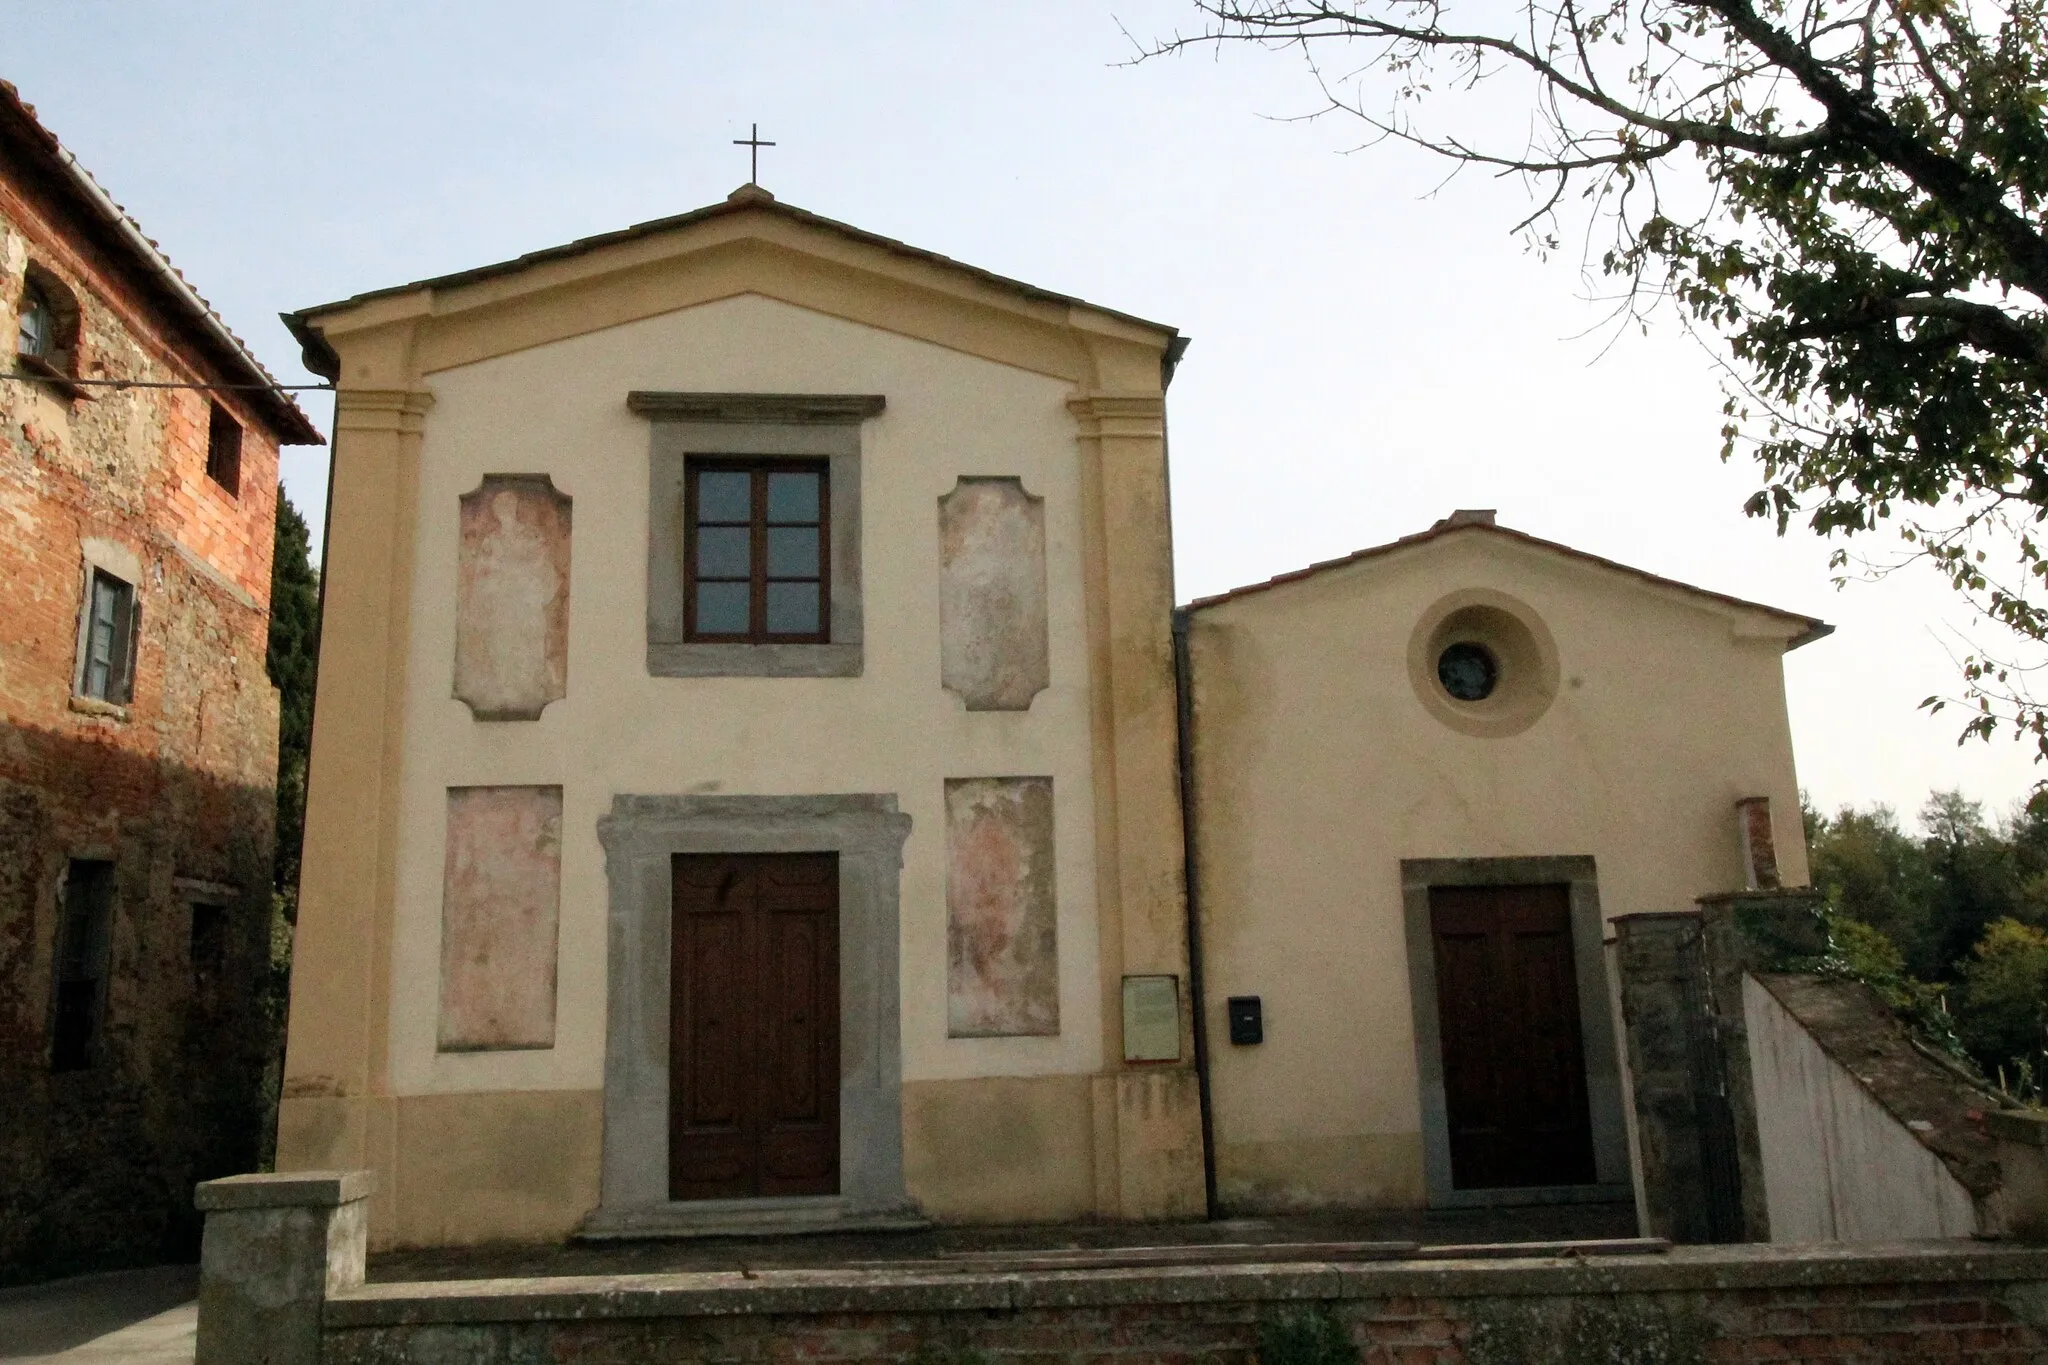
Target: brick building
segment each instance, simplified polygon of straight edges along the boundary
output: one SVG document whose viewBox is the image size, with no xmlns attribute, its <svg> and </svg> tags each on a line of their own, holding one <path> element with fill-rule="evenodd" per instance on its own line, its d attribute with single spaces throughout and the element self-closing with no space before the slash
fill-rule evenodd
<svg viewBox="0 0 2048 1365">
<path fill-rule="evenodd" d="M 264 1072 L 275 1046 L 269 983 L 272 841 L 279 701 L 264 669 L 279 447 L 322 440 L 307 418 L 127 216 L 76 163 L 10 86 L 0 82 L 0 598 L 0 1281 L 190 1252 L 196 1227 L 189 1210 L 192 1181 L 253 1167 L 262 1144 Z M 115 388 L 115 379 L 166 387 Z"/>
</svg>

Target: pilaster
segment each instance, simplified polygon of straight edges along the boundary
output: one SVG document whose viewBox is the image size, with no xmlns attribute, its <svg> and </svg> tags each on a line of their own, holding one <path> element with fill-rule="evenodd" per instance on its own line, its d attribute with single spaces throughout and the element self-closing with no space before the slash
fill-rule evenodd
<svg viewBox="0 0 2048 1365">
<path fill-rule="evenodd" d="M 306 828 L 286 1064 L 280 1112 L 277 1163 L 279 1170 L 381 1167 L 389 1161 L 387 1058 L 397 830 L 420 443 L 432 395 L 422 389 L 342 389 L 338 394 L 323 573 L 323 620 L 308 782 Z M 382 1205 L 396 1190 L 388 1171 L 377 1202 Z"/>
<path fill-rule="evenodd" d="M 1106 1070 L 1116 1075 L 1115 1100 L 1098 1096 L 1099 1143 L 1114 1129 L 1113 1152 L 1097 1151 L 1098 1184 L 1104 1216 L 1132 1219 L 1199 1216 L 1204 1209 L 1198 1099 L 1194 1076 L 1188 969 L 1170 624 L 1173 590 L 1163 394 L 1156 392 L 1079 395 L 1068 402 L 1079 423 L 1093 676 Z M 1169 973 L 1181 983 L 1181 1062 L 1126 1065 L 1120 1032 L 1122 976 Z"/>
</svg>

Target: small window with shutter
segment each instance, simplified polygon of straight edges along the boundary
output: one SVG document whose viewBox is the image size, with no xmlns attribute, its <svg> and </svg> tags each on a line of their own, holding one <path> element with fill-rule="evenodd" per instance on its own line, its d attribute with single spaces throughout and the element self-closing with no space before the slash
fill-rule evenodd
<svg viewBox="0 0 2048 1365">
<path fill-rule="evenodd" d="M 97 566 L 90 573 L 75 692 L 80 696 L 117 705 L 128 705 L 133 695 L 135 645 L 138 632 L 138 605 L 134 586 Z"/>
</svg>

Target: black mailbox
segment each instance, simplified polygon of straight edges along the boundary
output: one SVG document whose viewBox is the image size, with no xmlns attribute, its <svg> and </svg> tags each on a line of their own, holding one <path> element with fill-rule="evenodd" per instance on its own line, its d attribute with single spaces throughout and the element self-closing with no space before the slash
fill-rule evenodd
<svg viewBox="0 0 2048 1365">
<path fill-rule="evenodd" d="M 1230 1042 L 1235 1045 L 1253 1045 L 1263 1042 L 1262 1006 L 1261 998 L 1257 996 L 1228 997 L 1227 1010 Z"/>
</svg>

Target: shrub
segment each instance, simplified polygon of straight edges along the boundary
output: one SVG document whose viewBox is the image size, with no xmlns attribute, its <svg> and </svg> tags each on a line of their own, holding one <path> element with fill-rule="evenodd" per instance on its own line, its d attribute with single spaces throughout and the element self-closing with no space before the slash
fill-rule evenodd
<svg viewBox="0 0 2048 1365">
<path fill-rule="evenodd" d="M 1957 966 L 1960 983 L 1954 1015 L 1957 1032 L 1974 1058 L 1989 1072 L 2008 1071 L 2023 1089 L 2041 1073 L 2044 1045 L 2048 1045 L 2048 934 L 2009 917 L 1992 922 L 1970 956 Z"/>
</svg>

